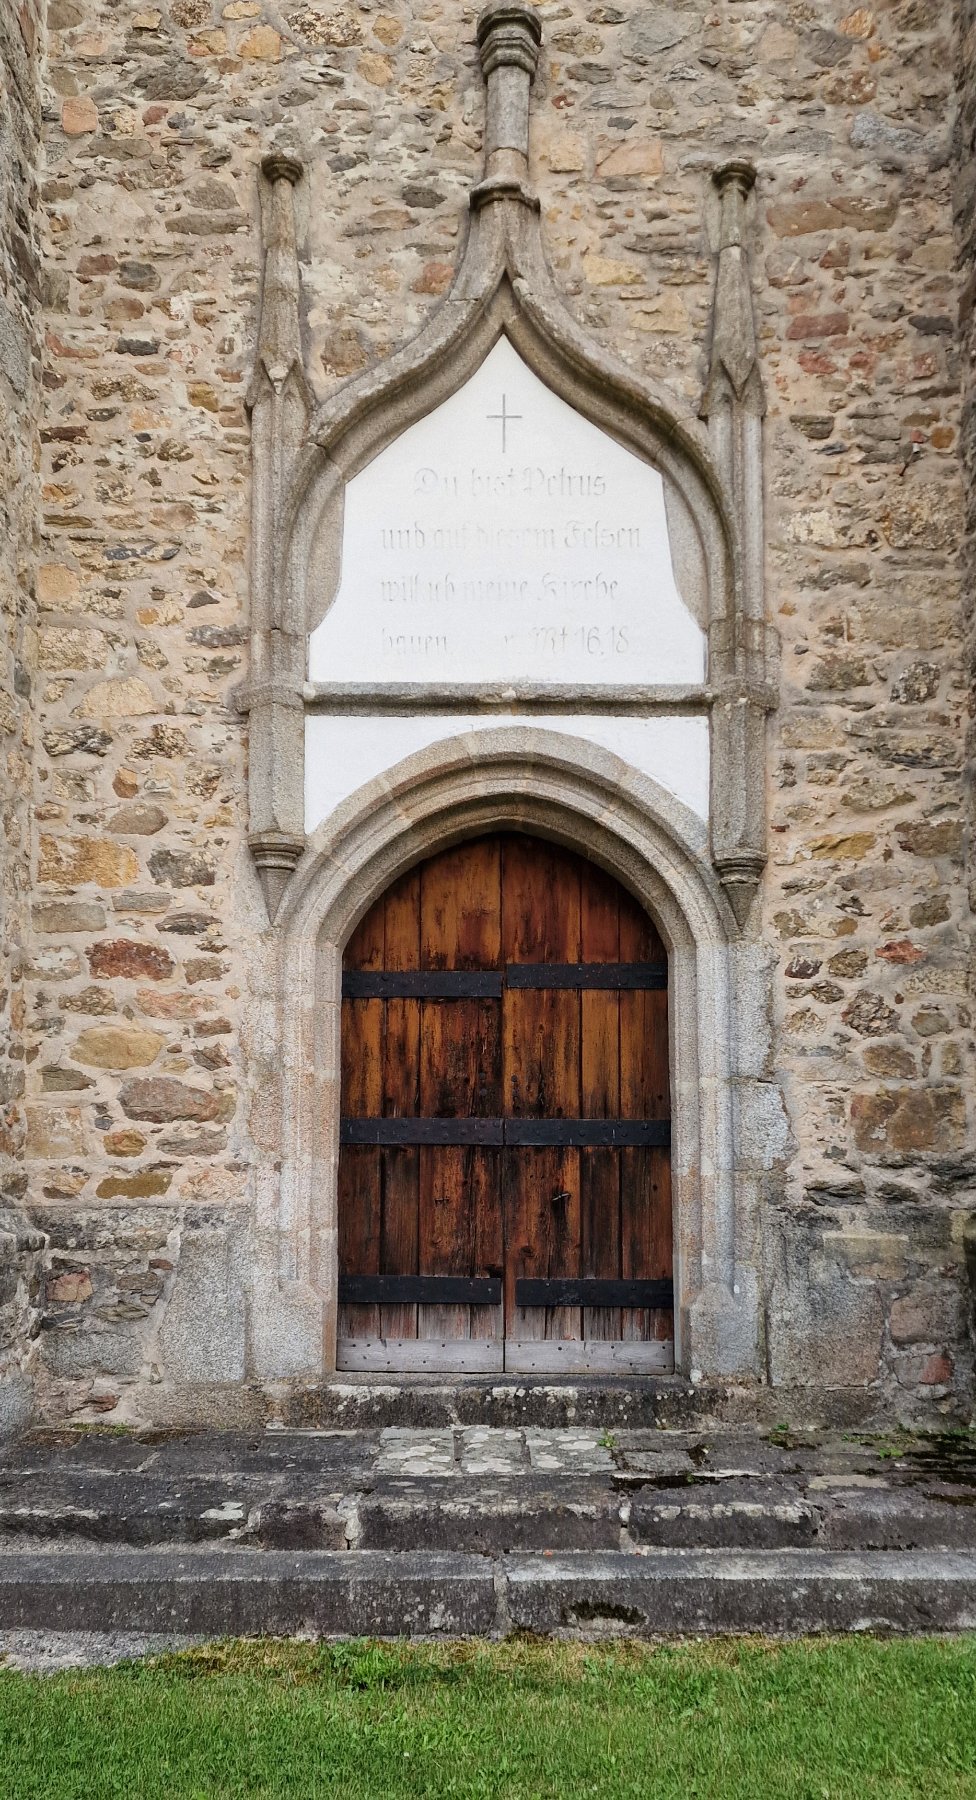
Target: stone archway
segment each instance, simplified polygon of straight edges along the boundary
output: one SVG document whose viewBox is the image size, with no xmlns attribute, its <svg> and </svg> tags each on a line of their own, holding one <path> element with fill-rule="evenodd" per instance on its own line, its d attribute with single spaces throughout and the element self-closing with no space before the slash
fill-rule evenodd
<svg viewBox="0 0 976 1800">
<path fill-rule="evenodd" d="M 258 1172 L 251 1346 L 259 1380 L 328 1376 L 335 1368 L 337 1257 L 336 1204 L 340 1095 L 340 995 L 343 945 L 369 906 L 400 873 L 432 852 L 468 837 L 514 826 L 565 845 L 607 869 L 653 917 L 667 946 L 671 975 L 676 1368 L 686 1374 L 756 1374 L 759 1335 L 755 1216 L 758 1181 L 755 1124 L 772 1091 L 759 1074 L 757 985 L 762 978 L 755 951 L 737 939 L 734 919 L 710 860 L 706 826 L 663 789 L 597 746 L 547 730 L 517 727 L 479 730 L 419 752 L 351 797 L 311 839 L 269 939 L 269 975 L 255 1047 L 270 1154 Z M 746 1037 L 736 1026 L 740 1017 L 757 1023 Z"/>
</svg>

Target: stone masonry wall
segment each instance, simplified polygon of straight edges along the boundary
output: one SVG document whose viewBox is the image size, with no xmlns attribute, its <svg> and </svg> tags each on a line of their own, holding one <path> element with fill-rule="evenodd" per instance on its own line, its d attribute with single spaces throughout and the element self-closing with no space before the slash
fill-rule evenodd
<svg viewBox="0 0 976 1800">
<path fill-rule="evenodd" d="M 964 478 L 964 532 L 961 562 L 963 612 L 964 667 L 968 681 L 970 699 L 965 764 L 969 834 L 968 865 L 970 910 L 976 910 L 976 5 L 964 0 L 961 11 L 957 67 L 958 109 L 955 165 L 957 242 L 961 279 L 959 327 L 963 405 L 961 434 Z M 973 1327 L 976 1331 L 976 1212 L 968 1222 L 965 1239 L 970 1279 Z"/>
<path fill-rule="evenodd" d="M 32 724 L 30 707 L 36 647 L 32 588 L 36 561 L 41 278 L 36 228 L 39 110 L 40 21 L 34 4 L 0 8 L 0 291 L 0 1436 L 23 1417 L 29 1405 L 28 1371 L 37 1316 L 39 1245 L 23 1210 L 28 1180 L 24 1164 L 25 960 L 29 931 L 29 815 Z"/>
<path fill-rule="evenodd" d="M 448 287 L 479 162 L 483 91 L 474 48 L 475 6 L 435 0 L 159 0 L 53 0 L 48 10 L 43 560 L 38 579 L 37 816 L 29 1119 L 33 1220 L 50 1238 L 44 1361 L 48 1411 L 127 1418 L 179 1410 L 185 1384 L 242 1382 L 247 1374 L 248 1171 L 265 1145 L 248 1073 L 248 973 L 264 914 L 244 840 L 246 740 L 233 693 L 245 674 L 249 454 L 244 395 L 254 336 L 258 272 L 257 161 L 274 142 L 300 144 L 310 172 L 298 193 L 310 376 L 320 396 L 412 334 Z M 962 1240 L 973 1197 L 973 1055 L 962 767 L 967 688 L 959 589 L 963 516 L 952 154 L 957 25 L 949 0 L 889 0 L 872 8 L 802 0 L 549 0 L 532 116 L 535 172 L 556 284 L 592 336 L 694 403 L 702 390 L 713 278 L 710 170 L 733 154 L 759 166 L 752 246 L 766 391 L 769 614 L 782 634 L 782 705 L 771 726 L 771 844 L 761 928 L 779 962 L 776 1063 L 791 1115 L 792 1153 L 771 1160 L 765 1217 L 767 1370 L 776 1383 L 869 1388 L 895 1413 L 963 1405 L 970 1378 Z"/>
</svg>

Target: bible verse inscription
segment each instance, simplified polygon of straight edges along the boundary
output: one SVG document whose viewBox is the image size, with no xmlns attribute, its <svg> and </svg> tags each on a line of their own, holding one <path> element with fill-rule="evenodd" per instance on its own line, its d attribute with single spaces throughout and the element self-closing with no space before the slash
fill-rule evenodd
<svg viewBox="0 0 976 1800">
<path fill-rule="evenodd" d="M 576 413 L 543 385 L 502 339 L 475 375 L 451 399 L 407 431 L 348 484 L 340 581 L 333 604 L 311 637 L 310 676 L 313 681 L 417 681 L 692 682 L 704 676 L 704 638 L 674 584 L 661 475 Z"/>
</svg>

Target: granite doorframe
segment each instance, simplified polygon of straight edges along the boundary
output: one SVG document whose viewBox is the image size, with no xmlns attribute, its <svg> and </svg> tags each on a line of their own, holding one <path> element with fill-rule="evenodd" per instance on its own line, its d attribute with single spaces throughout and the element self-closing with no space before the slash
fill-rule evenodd
<svg viewBox="0 0 976 1800">
<path fill-rule="evenodd" d="M 758 998 L 769 982 L 758 947 L 743 939 L 711 859 L 707 826 L 662 787 L 602 748 L 548 728 L 492 725 L 442 741 L 410 757 L 351 796 L 311 837 L 266 939 L 265 988 L 255 995 L 254 1070 L 272 1150 L 258 1165 L 250 1335 L 255 1377 L 264 1382 L 333 1377 L 336 1339 L 338 1121 L 340 1105 L 340 995 L 342 948 L 360 918 L 396 877 L 428 855 L 468 837 L 500 829 L 524 829 L 589 857 L 621 881 L 655 919 L 669 953 L 672 1081 L 676 1371 L 688 1377 L 756 1375 L 759 1367 L 758 1174 L 749 1126 L 768 1082 L 767 1012 Z"/>
</svg>

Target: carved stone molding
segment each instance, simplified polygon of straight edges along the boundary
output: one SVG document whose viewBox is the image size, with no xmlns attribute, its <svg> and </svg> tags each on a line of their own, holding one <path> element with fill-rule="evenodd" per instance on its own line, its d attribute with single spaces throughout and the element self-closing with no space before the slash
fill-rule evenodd
<svg viewBox="0 0 976 1800">
<path fill-rule="evenodd" d="M 265 273 L 258 352 L 250 393 L 254 434 L 252 679 L 240 703 L 251 712 L 251 841 L 272 921 L 304 843 L 304 729 L 308 635 L 336 594 L 345 484 L 390 442 L 453 393 L 477 369 L 502 332 L 543 382 L 581 413 L 658 468 L 689 518 L 700 544 L 708 594 L 708 682 L 702 698 L 711 720 L 711 855 L 740 927 L 746 927 L 765 860 L 765 714 L 775 702 L 769 684 L 763 581 L 762 464 L 763 391 L 759 371 L 746 250 L 746 210 L 755 172 L 745 163 L 727 164 L 715 177 L 721 209 L 710 376 L 698 415 L 661 384 L 639 376 L 586 336 L 561 302 L 547 265 L 537 203 L 528 185 L 530 96 L 543 30 L 537 12 L 521 0 L 499 0 L 481 15 L 476 32 L 486 88 L 484 174 L 471 193 L 468 237 L 452 287 L 418 336 L 383 363 L 344 383 L 314 414 L 302 369 L 293 196 L 301 168 L 291 156 L 277 154 L 265 161 Z"/>
</svg>

